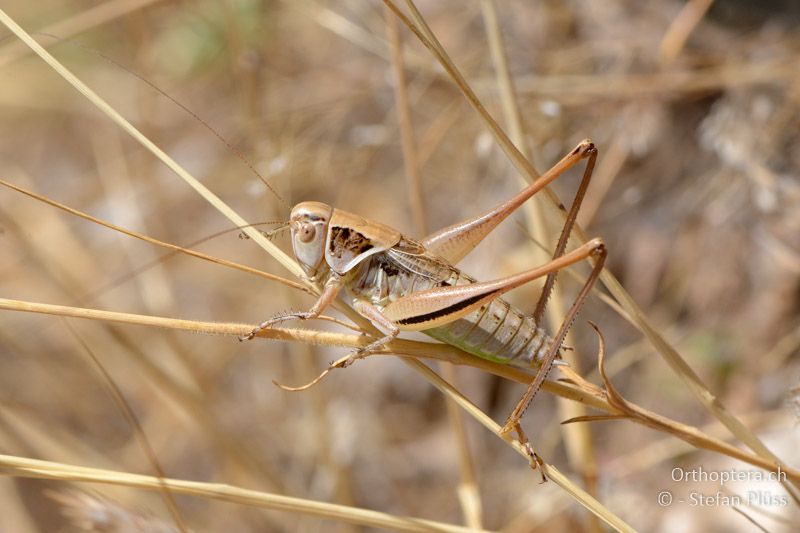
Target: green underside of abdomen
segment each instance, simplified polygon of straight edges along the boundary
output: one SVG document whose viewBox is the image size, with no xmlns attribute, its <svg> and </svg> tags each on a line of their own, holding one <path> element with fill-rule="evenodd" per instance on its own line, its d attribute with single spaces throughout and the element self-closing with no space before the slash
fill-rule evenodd
<svg viewBox="0 0 800 533">
<path fill-rule="evenodd" d="M 481 346 L 474 346 L 464 342 L 463 338 L 454 331 L 452 325 L 449 325 L 421 331 L 425 334 L 435 339 L 458 348 L 474 356 L 501 364 L 511 364 L 518 366 L 530 368 L 530 363 L 519 359 L 510 359 L 508 355 L 496 353 Z"/>
</svg>

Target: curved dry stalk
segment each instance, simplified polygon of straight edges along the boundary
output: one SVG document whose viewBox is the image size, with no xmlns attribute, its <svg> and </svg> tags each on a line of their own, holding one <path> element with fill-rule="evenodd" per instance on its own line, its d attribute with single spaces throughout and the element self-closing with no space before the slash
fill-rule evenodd
<svg viewBox="0 0 800 533">
<path fill-rule="evenodd" d="M 155 477 L 79 466 L 8 455 L 0 455 L 0 473 L 20 477 L 66 481 L 97 483 L 138 488 L 148 490 L 159 490 L 163 486 L 176 493 L 257 507 L 291 512 L 371 527 L 425 533 L 432 531 L 463 533 L 477 531 L 473 529 L 419 518 L 396 516 L 376 511 L 280 495 L 218 483 L 211 483 Z"/>
<path fill-rule="evenodd" d="M 779 463 L 766 461 L 761 457 L 748 454 L 751 458 L 758 457 L 760 465 L 747 460 L 739 449 L 721 441 L 704 435 L 698 429 L 678 423 L 660 415 L 655 414 L 632 403 L 625 399 L 612 384 L 605 370 L 605 339 L 596 324 L 589 322 L 597 333 L 599 341 L 598 360 L 598 370 L 605 384 L 604 394 L 608 401 L 609 405 L 617 413 L 610 417 L 580 417 L 569 422 L 615 419 L 625 418 L 655 429 L 678 436 L 682 439 L 699 448 L 703 448 L 743 460 L 772 472 L 778 471 L 783 472 L 785 468 Z M 800 471 L 790 468 L 785 475 L 794 483 L 800 482 Z M 792 490 L 787 491 L 794 497 Z M 785 486 L 786 482 L 780 481 Z"/>
<path fill-rule="evenodd" d="M 9 310 L 87 319 L 177 330 L 203 334 L 239 337 L 251 331 L 253 325 L 245 324 L 198 321 L 48 304 L 0 298 L 0 310 Z M 473 367 L 521 384 L 528 384 L 534 376 L 523 370 L 472 356 L 455 347 L 445 344 L 396 339 L 375 355 L 396 355 L 434 359 Z M 345 334 L 304 329 L 292 329 L 272 328 L 258 332 L 257 337 L 274 340 L 303 342 L 310 345 L 349 348 L 353 349 L 366 346 L 371 340 L 363 335 Z M 544 390 L 602 410 L 608 407 L 600 392 L 584 390 L 578 387 L 547 380 L 543 386 Z"/>
<path fill-rule="evenodd" d="M 719 400 L 702 382 L 700 378 L 674 348 L 658 333 L 632 298 L 613 275 L 605 270 L 601 275 L 601 279 L 612 294 L 628 313 L 634 324 L 647 338 L 674 371 L 684 382 L 702 404 L 738 439 L 745 444 L 758 455 L 765 465 L 779 466 L 782 471 L 792 470 L 765 446 L 762 441 L 723 405 Z M 791 482 L 795 487 L 800 487 L 800 477 L 789 475 Z M 769 470 L 770 466 L 761 466 Z M 576 227 L 577 232 L 581 229 Z"/>
<path fill-rule="evenodd" d="M 580 379 L 576 383 L 545 381 L 542 388 L 550 393 L 579 402 L 618 417 L 622 416 L 641 425 L 672 435 L 691 444 L 696 447 L 723 454 L 771 472 L 778 466 L 793 483 L 800 483 L 800 471 L 743 450 L 707 435 L 698 429 L 664 417 L 625 400 L 624 409 L 607 396 L 605 391 Z M 251 331 L 253 326 L 246 324 L 206 322 L 98 310 L 29 302 L 0 298 L 0 309 L 66 316 L 188 331 L 198 333 L 224 335 L 238 337 Z M 395 355 L 417 358 L 435 359 L 472 367 L 523 384 L 529 384 L 535 376 L 523 370 L 475 357 L 452 346 L 443 344 L 397 339 L 387 344 L 377 355 Z M 304 342 L 308 344 L 348 348 L 358 348 L 370 344 L 370 338 L 362 335 L 343 334 L 302 329 L 286 329 L 274 328 L 259 332 L 258 337 L 275 340 Z"/>
</svg>

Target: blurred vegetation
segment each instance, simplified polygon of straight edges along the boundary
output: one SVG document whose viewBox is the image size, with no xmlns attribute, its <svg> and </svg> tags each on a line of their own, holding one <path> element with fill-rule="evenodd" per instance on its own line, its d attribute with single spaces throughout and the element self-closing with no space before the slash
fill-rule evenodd
<svg viewBox="0 0 800 533">
<path fill-rule="evenodd" d="M 675 38 L 683 2 L 509 0 L 496 3 L 532 160 L 542 172 L 582 139 L 591 136 L 601 153 L 580 221 L 587 232 L 608 242 L 610 269 L 718 398 L 788 464 L 799 464 L 797 414 L 800 363 L 800 8 L 796 2 L 715 1 L 683 40 Z M 233 0 L 184 2 L 118 0 L 106 3 L 111 16 L 93 19 L 101 3 L 82 0 L 5 1 L 7 12 L 89 85 L 249 221 L 284 220 L 287 208 L 199 122 L 115 62 L 139 74 L 191 109 L 251 160 L 289 204 L 313 198 L 414 233 L 394 99 L 385 14 L 381 2 Z M 304 384 L 342 350 L 186 334 L 151 328 L 72 320 L 76 329 L 130 401 L 167 477 L 215 482 L 460 524 L 457 447 L 441 395 L 394 358 L 374 357 L 332 376 L 307 392 L 290 395 L 270 383 Z M 72 206 L 168 242 L 186 245 L 231 226 L 143 149 L 119 130 L 5 31 L 0 46 L 0 176 Z M 278 285 L 179 255 L 142 270 L 165 253 L 6 190 L 0 190 L 0 297 L 208 321 L 255 323 L 285 309 L 306 309 L 313 300 Z M 0 453 L 152 475 L 148 459 L 85 351 L 57 317 L 2 311 L 0 326 Z M 541 457 L 591 487 L 600 501 L 639 530 L 732 531 L 752 526 L 730 507 L 657 506 L 659 490 L 690 491 L 670 478 L 673 467 L 744 470 L 748 467 L 622 420 L 590 425 L 598 478 L 575 464 L 555 400 L 543 393 L 523 419 Z M 455 87 L 410 33 L 403 28 L 407 74 L 429 228 L 442 227 L 488 208 L 519 190 L 515 172 Z M 577 367 L 596 381 L 596 338 L 585 319 L 598 323 L 606 338 L 613 381 L 626 397 L 667 416 L 728 438 L 635 329 L 594 297 L 574 327 Z M 545 484 L 499 440 L 467 421 L 486 529 L 571 531 L 596 527 L 584 510 L 551 483 Z M 144 521 L 140 529 L 173 527 L 159 493 L 94 486 L 0 477 L 0 531 L 66 531 L 96 507 L 112 523 Z M 503 116 L 479 1 L 419 1 L 433 30 L 495 117 Z M 177 497 L 178 508 L 194 531 L 348 531 L 356 526 L 197 498 Z M 537 248 L 520 225 L 508 222 L 464 262 L 464 270 L 483 280 L 530 268 Z M 458 369 L 458 389 L 498 421 L 505 419 L 522 388 L 471 369 Z M 286 275 L 281 266 L 234 231 L 199 245 L 204 252 Z M 741 510 L 773 531 L 790 531 L 799 514 L 790 507 Z M 552 186 L 566 202 L 581 175 L 575 171 Z M 535 287 L 518 290 L 513 302 L 529 310 L 538 297 Z M 578 289 L 568 276 L 561 276 L 568 294 Z M 299 326 L 334 330 L 327 322 Z M 289 252 L 286 237 L 275 240 Z"/>
</svg>

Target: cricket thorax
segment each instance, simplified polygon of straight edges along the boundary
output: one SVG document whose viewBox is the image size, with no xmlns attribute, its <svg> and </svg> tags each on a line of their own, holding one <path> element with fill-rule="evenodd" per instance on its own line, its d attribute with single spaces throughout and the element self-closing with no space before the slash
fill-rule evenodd
<svg viewBox="0 0 800 533">
<path fill-rule="evenodd" d="M 531 317 L 514 308 L 501 298 L 497 298 L 474 312 L 447 325 L 422 331 L 438 340 L 454 345 L 476 356 L 526 368 L 535 367 L 544 356 L 552 341 Z M 381 308 L 398 299 L 413 293 L 437 287 L 470 284 L 475 280 L 439 258 L 427 252 L 417 242 L 403 238 L 396 247 L 375 254 L 363 261 L 354 271 L 348 286 L 352 296 L 369 300 L 372 304 Z"/>
<path fill-rule="evenodd" d="M 395 247 L 375 254 L 360 264 L 354 274 L 353 281 L 349 284 L 354 295 L 367 299 L 378 307 L 383 307 L 396 300 L 412 293 L 438 286 L 456 284 L 460 274 L 458 270 L 424 253 L 424 249 L 420 248 L 419 253 L 411 254 L 404 252 L 402 248 Z"/>
<path fill-rule="evenodd" d="M 331 227 L 331 236 L 328 244 L 330 253 L 335 257 L 341 259 L 345 253 L 356 256 L 373 248 L 370 240 L 360 233 L 347 227 Z"/>
</svg>

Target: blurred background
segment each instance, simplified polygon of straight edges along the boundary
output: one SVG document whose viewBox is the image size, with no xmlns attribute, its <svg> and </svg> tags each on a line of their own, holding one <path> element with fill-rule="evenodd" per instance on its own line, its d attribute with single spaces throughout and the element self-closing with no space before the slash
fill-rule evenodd
<svg viewBox="0 0 800 533">
<path fill-rule="evenodd" d="M 600 151 L 598 166 L 579 221 L 590 235 L 608 242 L 610 269 L 716 396 L 789 465 L 800 463 L 800 177 L 800 3 L 746 0 L 678 2 L 505 0 L 496 8 L 533 163 L 541 173 L 584 138 L 592 137 Z M 240 160 L 194 118 L 113 61 L 141 75 L 195 112 L 250 160 L 289 205 L 314 198 L 417 235 L 404 173 L 384 8 L 380 2 L 340 1 L 5 0 L 2 8 L 143 132 L 250 221 L 285 220 L 289 211 Z M 270 381 L 303 384 L 343 352 L 304 345 L 232 339 L 73 319 L 72 324 L 130 401 L 168 477 L 221 483 L 460 524 L 458 449 L 441 395 L 397 359 L 368 359 L 300 394 L 281 392 Z M 232 226 L 4 29 L 0 47 L 0 177 L 112 222 L 184 246 Z M 278 312 L 309 307 L 313 299 L 280 285 L 180 255 L 159 260 L 166 253 L 4 189 L 0 191 L 0 295 L 4 298 L 209 321 L 255 323 Z M 57 317 L 3 311 L 0 315 L 0 452 L 79 465 L 151 474 L 150 463 L 86 353 Z M 613 420 L 589 425 L 591 468 L 574 460 L 575 437 L 558 424 L 567 417 L 552 396 L 541 394 L 523 421 L 540 454 L 640 531 L 753 531 L 744 513 L 772 531 L 790 531 L 799 518 L 795 504 L 745 506 L 659 506 L 656 497 L 665 489 L 684 499 L 691 490 L 714 495 L 720 485 L 672 481 L 673 468 L 754 469 L 631 423 Z M 422 199 L 429 229 L 436 229 L 487 209 L 520 189 L 520 180 L 477 116 L 424 48 L 403 28 L 408 87 L 422 175 Z M 596 384 L 596 339 L 586 320 L 598 323 L 606 337 L 614 382 L 627 399 L 726 440 L 730 438 L 632 326 L 593 296 L 574 328 L 576 367 Z M 484 527 L 512 532 L 594 530 L 598 525 L 554 483 L 543 484 L 514 451 L 468 418 L 466 428 L 478 484 Z M 0 477 L 0 531 L 71 531 L 91 511 L 117 522 L 140 519 L 152 529 L 171 522 L 159 494 L 137 490 Z M 489 110 L 504 123 L 481 1 L 419 1 L 420 10 Z M 351 531 L 351 525 L 195 498 L 178 497 L 179 509 L 195 531 Z M 465 271 L 484 280 L 532 267 L 539 257 L 520 214 L 505 224 L 462 263 Z M 459 389 L 498 422 L 506 418 L 523 388 L 465 367 L 457 372 Z M 234 231 L 197 246 L 203 251 L 289 277 L 279 264 Z M 581 172 L 575 170 L 552 185 L 565 204 L 573 195 Z M 511 300 L 531 311 L 538 293 L 531 287 L 516 291 Z M 756 484 L 730 484 L 722 489 L 744 495 Z M 786 498 L 775 482 L 757 489 Z M 578 287 L 564 275 L 568 295 Z M 285 235 L 275 242 L 290 251 Z"/>
</svg>

